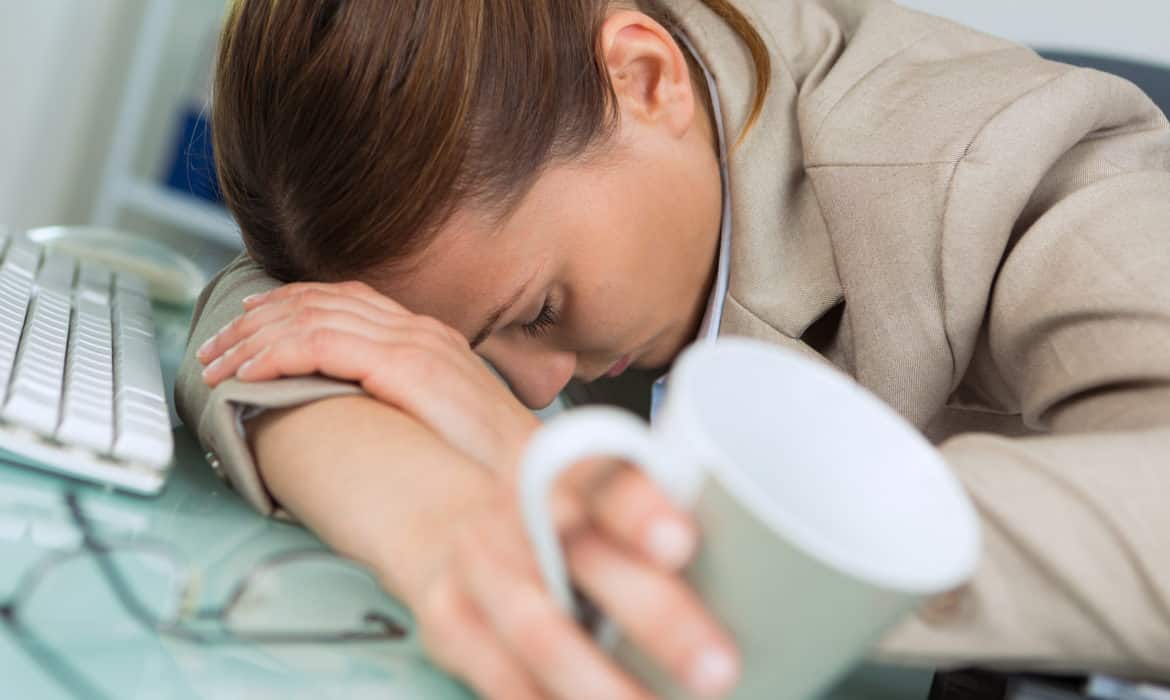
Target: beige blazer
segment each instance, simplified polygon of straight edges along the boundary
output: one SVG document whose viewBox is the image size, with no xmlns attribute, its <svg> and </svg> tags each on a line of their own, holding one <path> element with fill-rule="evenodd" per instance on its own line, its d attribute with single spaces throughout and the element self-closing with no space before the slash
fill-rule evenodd
<svg viewBox="0 0 1170 700">
<path fill-rule="evenodd" d="M 881 655 L 890 660 L 1101 670 L 1170 679 L 1170 124 L 1135 86 L 1112 76 L 1040 60 L 1032 51 L 880 0 L 740 0 L 773 50 L 772 88 L 761 121 L 730 158 L 733 218 L 731 274 L 720 333 L 756 337 L 823 358 L 851 374 L 933 438 L 978 505 L 985 531 L 985 558 L 971 586 L 926 608 L 882 642 Z M 238 406 L 284 406 L 357 389 L 317 377 L 249 385 L 230 382 L 210 393 L 201 385 L 198 363 L 188 356 L 177 390 L 180 408 L 231 483 L 261 512 L 274 510 L 238 428 Z M 672 0 L 684 26 L 715 75 L 732 142 L 751 105 L 752 69 L 748 53 L 732 32 L 696 0 Z M 239 259 L 204 292 L 193 329 L 192 348 L 238 313 L 240 297 L 276 284 L 245 259 Z M 648 378 L 634 375 L 569 391 L 578 400 L 609 400 L 645 410 Z"/>
</svg>

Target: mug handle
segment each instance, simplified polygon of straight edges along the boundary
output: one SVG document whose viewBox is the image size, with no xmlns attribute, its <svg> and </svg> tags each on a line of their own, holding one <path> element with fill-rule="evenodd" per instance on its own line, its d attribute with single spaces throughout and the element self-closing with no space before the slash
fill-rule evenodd
<svg viewBox="0 0 1170 700">
<path fill-rule="evenodd" d="M 606 457 L 627 460 L 644 472 L 678 502 L 678 494 L 671 494 L 671 488 L 678 476 L 664 446 L 656 441 L 645 423 L 630 413 L 614 408 L 597 406 L 572 409 L 552 419 L 537 432 L 528 446 L 521 464 L 520 499 L 524 520 L 544 581 L 561 609 L 572 616 L 578 617 L 558 534 L 554 529 L 549 504 L 550 490 L 559 476 L 572 465 L 589 458 Z"/>
</svg>

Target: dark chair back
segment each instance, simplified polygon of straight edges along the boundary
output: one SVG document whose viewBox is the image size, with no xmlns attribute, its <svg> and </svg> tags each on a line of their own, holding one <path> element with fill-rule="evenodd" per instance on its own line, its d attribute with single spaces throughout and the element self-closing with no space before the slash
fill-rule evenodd
<svg viewBox="0 0 1170 700">
<path fill-rule="evenodd" d="M 1157 103 L 1164 113 L 1170 115 L 1170 67 L 1147 63 L 1092 54 L 1045 50 L 1041 49 L 1039 53 L 1046 58 L 1061 62 L 1099 70 L 1123 77 L 1139 86 Z"/>
</svg>

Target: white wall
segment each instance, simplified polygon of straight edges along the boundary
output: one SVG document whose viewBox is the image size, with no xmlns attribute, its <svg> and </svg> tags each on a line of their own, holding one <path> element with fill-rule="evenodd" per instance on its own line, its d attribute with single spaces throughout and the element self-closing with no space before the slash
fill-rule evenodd
<svg viewBox="0 0 1170 700">
<path fill-rule="evenodd" d="M 1170 0 L 1008 0 L 898 0 L 901 4 L 958 21 L 986 32 L 1041 48 L 1086 50 L 1170 65 Z"/>
<path fill-rule="evenodd" d="M 19 228 L 52 223 L 82 223 L 87 221 L 109 141 L 145 0 L 0 0 L 0 223 Z M 907 6 L 948 17 L 997 35 L 1047 48 L 1088 49 L 1170 65 L 1170 0 L 976 0 L 901 0 Z M 188 44 L 192 39 L 181 31 L 172 40 L 177 44 Z M 166 72 L 186 82 L 184 70 L 168 67 Z M 158 161 L 157 153 L 146 153 L 145 161 Z M 179 7 L 202 4 L 181 0 Z M 161 133 L 162 126 L 151 129 L 152 134 Z"/>
<path fill-rule="evenodd" d="M 109 137 L 144 0 L 37 0 L 33 2 L 4 2 L 0 7 L 0 223 L 17 229 L 52 223 L 80 223 L 87 220 L 96 184 L 109 144 Z"/>
</svg>

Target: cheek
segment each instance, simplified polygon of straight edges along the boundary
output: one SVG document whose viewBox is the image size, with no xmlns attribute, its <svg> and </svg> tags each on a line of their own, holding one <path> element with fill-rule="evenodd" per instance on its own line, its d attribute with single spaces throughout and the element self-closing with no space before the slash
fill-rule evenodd
<svg viewBox="0 0 1170 700">
<path fill-rule="evenodd" d="M 678 287 L 682 262 L 676 259 L 681 253 L 670 249 L 668 232 L 673 224 L 665 219 L 660 207 L 641 205 L 616 192 L 610 206 L 594 214 L 587 230 L 578 230 L 573 237 L 573 249 L 564 268 L 564 279 L 571 295 L 566 298 L 565 330 L 576 342 L 575 347 L 582 350 L 594 349 L 610 354 L 631 351 L 677 316 L 681 301 Z"/>
<path fill-rule="evenodd" d="M 636 287 L 634 277 L 613 276 L 602 283 L 583 285 L 566 306 L 563 329 L 568 343 L 581 352 L 595 352 L 608 356 L 629 350 L 631 345 L 639 343 L 645 334 L 649 320 L 646 316 L 647 306 L 644 296 Z"/>
</svg>

